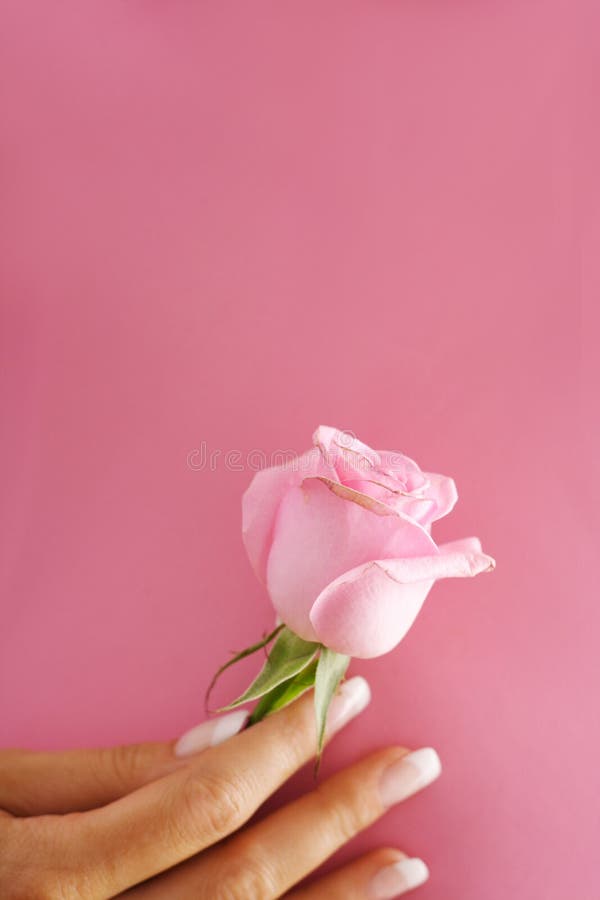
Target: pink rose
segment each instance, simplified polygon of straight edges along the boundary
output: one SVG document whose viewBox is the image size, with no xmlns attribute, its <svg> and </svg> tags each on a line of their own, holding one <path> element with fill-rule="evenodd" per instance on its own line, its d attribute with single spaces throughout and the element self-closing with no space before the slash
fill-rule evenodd
<svg viewBox="0 0 600 900">
<path fill-rule="evenodd" d="M 404 455 L 388 451 L 374 451 L 347 433 L 322 425 L 313 435 L 313 448 L 287 464 L 257 472 L 243 499 L 243 533 L 245 546 L 256 573 L 265 584 L 274 607 L 285 624 L 302 639 L 319 642 L 341 654 L 368 659 L 390 651 L 408 632 L 435 580 L 440 578 L 472 576 L 494 568 L 494 560 L 482 552 L 479 540 L 473 537 L 437 546 L 430 534 L 432 523 L 451 511 L 458 497 L 453 479 L 421 471 L 416 463 Z"/>
</svg>

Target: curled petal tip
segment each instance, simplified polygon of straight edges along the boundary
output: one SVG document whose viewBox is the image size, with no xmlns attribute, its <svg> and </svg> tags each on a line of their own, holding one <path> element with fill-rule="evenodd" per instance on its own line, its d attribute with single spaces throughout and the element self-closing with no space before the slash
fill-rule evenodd
<svg viewBox="0 0 600 900">
<path fill-rule="evenodd" d="M 482 554 L 482 562 L 486 563 L 485 567 L 480 570 L 483 572 L 489 572 L 493 571 L 496 567 L 496 560 L 490 556 L 486 554 Z"/>
<path fill-rule="evenodd" d="M 489 572 L 495 569 L 496 563 L 492 557 L 482 552 L 471 554 L 467 554 L 465 558 L 466 558 L 470 570 L 470 574 L 474 576 L 482 573 Z"/>
</svg>

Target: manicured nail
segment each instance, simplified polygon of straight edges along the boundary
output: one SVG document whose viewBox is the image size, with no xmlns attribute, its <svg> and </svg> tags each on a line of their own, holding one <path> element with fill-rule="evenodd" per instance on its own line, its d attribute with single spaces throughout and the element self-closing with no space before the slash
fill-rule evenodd
<svg viewBox="0 0 600 900">
<path fill-rule="evenodd" d="M 367 682 L 362 676 L 355 676 L 347 681 L 343 682 L 333 699 L 329 709 L 327 725 L 328 734 L 333 734 L 339 730 L 363 710 L 370 703 L 371 693 Z"/>
<path fill-rule="evenodd" d="M 234 710 L 226 715 L 201 723 L 185 733 L 177 742 L 174 749 L 175 756 L 184 757 L 194 754 L 209 747 L 217 745 L 221 743 L 239 732 L 245 724 L 249 714 L 247 710 Z"/>
<path fill-rule="evenodd" d="M 405 799 L 434 781 L 441 774 L 441 763 L 438 755 L 433 748 L 422 748 L 406 755 L 385 770 L 380 781 L 380 794 L 383 805 L 389 807 Z"/>
<path fill-rule="evenodd" d="M 420 858 L 406 858 L 382 869 L 374 876 L 369 885 L 367 894 L 368 900 L 391 900 L 414 888 L 423 884 L 429 878 L 429 872 L 425 863 Z"/>
</svg>

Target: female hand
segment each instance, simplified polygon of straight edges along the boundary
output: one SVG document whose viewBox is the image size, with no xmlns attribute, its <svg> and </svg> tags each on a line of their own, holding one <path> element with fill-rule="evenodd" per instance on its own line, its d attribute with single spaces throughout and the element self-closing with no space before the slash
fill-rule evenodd
<svg viewBox="0 0 600 900">
<path fill-rule="evenodd" d="M 246 714 L 238 711 L 200 725 L 176 742 L 58 753 L 38 753 L 7 750 L 0 752 L 0 894 L 6 900 L 58 900 L 111 897 L 125 891 L 139 899 L 164 898 L 171 900 L 267 900 L 287 893 L 296 900 L 382 900 L 398 896 L 427 879 L 425 864 L 391 848 L 368 854 L 305 888 L 292 888 L 350 838 L 379 818 L 387 809 L 430 783 L 440 772 L 439 758 L 432 748 L 412 752 L 398 746 L 381 750 L 316 786 L 314 790 L 258 822 L 242 828 L 268 796 L 312 757 L 315 745 L 313 698 L 309 693 L 290 706 L 240 733 Z M 357 676 L 342 684 L 330 707 L 328 734 L 329 738 L 367 705 L 370 693 L 366 681 Z"/>
</svg>

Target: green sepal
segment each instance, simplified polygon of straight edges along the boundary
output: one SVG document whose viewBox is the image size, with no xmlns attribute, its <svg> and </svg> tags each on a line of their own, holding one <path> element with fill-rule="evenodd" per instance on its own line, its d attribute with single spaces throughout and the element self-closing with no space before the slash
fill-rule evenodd
<svg viewBox="0 0 600 900">
<path fill-rule="evenodd" d="M 205 696 L 205 708 L 208 713 L 208 705 L 211 693 L 220 675 L 228 668 L 237 662 L 263 648 L 268 644 L 284 629 L 285 625 L 281 624 L 260 641 L 235 654 L 230 660 L 218 669 L 208 687 Z"/>
<path fill-rule="evenodd" d="M 323 646 L 318 662 L 316 671 L 314 700 L 317 731 L 317 758 L 315 768 L 315 774 L 318 770 L 324 741 L 328 710 L 332 699 L 340 683 L 344 676 L 350 662 L 350 657 L 335 652 Z"/>
<path fill-rule="evenodd" d="M 260 699 L 250 716 L 249 723 L 254 724 L 267 716 L 288 705 L 307 691 L 314 685 L 315 677 L 318 661 L 314 659 L 309 665 L 292 678 L 275 687 Z"/>
<path fill-rule="evenodd" d="M 243 694 L 230 704 L 222 708 L 220 712 L 230 710 L 247 702 L 260 698 L 282 683 L 290 679 L 306 668 L 314 658 L 320 646 L 318 643 L 308 642 L 300 638 L 284 626 L 280 632 L 270 652 L 263 668 L 255 680 Z"/>
</svg>

